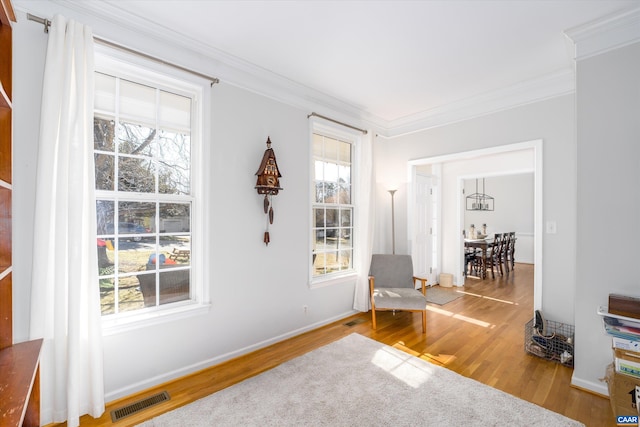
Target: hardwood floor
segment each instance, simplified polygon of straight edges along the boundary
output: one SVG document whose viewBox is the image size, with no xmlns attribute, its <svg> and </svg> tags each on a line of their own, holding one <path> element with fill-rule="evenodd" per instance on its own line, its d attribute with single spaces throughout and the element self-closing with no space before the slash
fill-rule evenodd
<svg viewBox="0 0 640 427">
<path fill-rule="evenodd" d="M 500 278 L 483 280 L 468 278 L 465 288 L 450 288 L 464 293 L 462 297 L 443 306 L 429 305 L 426 335 L 421 332 L 421 318 L 420 314 L 383 312 L 377 314 L 378 329 L 372 331 L 370 313 L 361 313 L 183 378 L 109 404 L 105 413 L 99 420 L 86 416 L 81 418 L 81 426 L 127 426 L 136 424 L 205 396 L 260 373 L 288 360 L 355 332 L 429 360 L 461 374 L 579 421 L 588 426 L 608 427 L 616 424 L 608 399 L 570 386 L 572 369 L 524 352 L 524 325 L 532 318 L 533 296 L 533 265 L 516 264 L 515 272 Z M 111 422 L 110 411 L 166 389 L 172 399 L 115 423 Z"/>
</svg>

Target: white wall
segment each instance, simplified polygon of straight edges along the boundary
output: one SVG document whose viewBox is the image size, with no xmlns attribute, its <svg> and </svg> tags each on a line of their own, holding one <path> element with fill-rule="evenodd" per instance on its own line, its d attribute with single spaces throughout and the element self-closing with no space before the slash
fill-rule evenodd
<svg viewBox="0 0 640 427">
<path fill-rule="evenodd" d="M 208 313 L 158 325 L 106 336 L 104 340 L 105 384 L 107 401 L 123 396 L 347 316 L 353 312 L 354 281 L 312 289 L 308 285 L 309 235 L 309 173 L 308 112 L 222 82 L 212 87 L 210 158 L 205 159 L 210 178 L 206 185 L 210 197 L 208 227 L 210 283 L 211 309 Z M 14 134 L 15 190 L 14 215 L 14 335 L 16 342 L 29 339 L 29 326 L 32 234 L 37 144 L 43 67 L 47 38 L 41 25 L 28 21 L 22 11 L 18 11 L 18 21 L 14 28 Z M 284 189 L 274 200 L 275 220 L 270 228 L 271 242 L 267 247 L 263 242 L 265 223 L 261 197 L 254 191 L 255 175 L 270 136 L 283 175 L 281 182 Z M 118 27 L 104 27 L 100 35 L 106 38 L 117 35 Z M 165 44 L 164 57 L 169 59 L 180 56 Z M 50 402 L 42 401 L 43 421 L 51 407 Z M 83 21 L 91 24 L 95 17 L 85 17 Z M 145 41 L 132 38 L 131 43 Z M 309 306 L 306 315 L 303 306 Z"/>
<path fill-rule="evenodd" d="M 548 319 L 573 324 L 573 304 L 575 288 L 576 219 L 576 157 L 574 96 L 568 95 L 445 126 L 435 128 L 391 139 L 377 138 L 375 156 L 379 182 L 404 182 L 406 188 L 408 162 L 435 157 L 542 139 L 543 146 L 543 221 L 554 220 L 557 224 L 557 234 L 543 234 L 542 281 L 543 288 L 541 306 Z M 446 230 L 443 224 L 442 237 L 444 241 L 459 238 L 460 226 Z M 396 242 L 396 252 L 409 253 L 406 238 Z M 406 218 L 406 204 L 396 204 L 396 218 Z M 380 251 L 389 251 L 389 246 L 376 235 L 375 248 Z M 396 234 L 406 236 L 406 222 L 396 224 Z M 478 168 L 474 173 L 491 172 Z M 406 198 L 406 190 L 398 194 Z M 446 202 L 443 194 L 443 207 Z M 443 247 L 443 254 L 448 253 Z"/>
<path fill-rule="evenodd" d="M 640 42 L 629 46 L 577 62 L 577 88 L 578 180 L 577 203 L 578 212 L 577 257 L 577 282 L 575 304 L 576 334 L 576 356 L 573 380 L 580 386 L 589 387 L 596 383 L 601 393 L 606 393 L 606 385 L 599 381 L 604 375 L 606 365 L 612 362 L 611 341 L 603 332 L 602 319 L 595 313 L 599 305 L 607 305 L 609 292 L 640 297 L 640 285 L 636 272 L 638 263 L 635 236 L 640 214 Z M 595 242 L 593 235 L 603 235 L 603 242 Z"/>
</svg>

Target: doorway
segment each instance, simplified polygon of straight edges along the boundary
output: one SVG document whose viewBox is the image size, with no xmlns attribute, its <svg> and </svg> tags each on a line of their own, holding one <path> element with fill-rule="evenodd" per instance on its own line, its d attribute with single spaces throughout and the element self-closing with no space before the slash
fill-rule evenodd
<svg viewBox="0 0 640 427">
<path fill-rule="evenodd" d="M 432 239 L 418 239 L 416 221 L 419 214 L 416 197 L 411 197 L 408 206 L 410 230 L 409 239 L 412 243 L 412 255 L 429 253 L 429 248 L 417 248 L 418 242 L 422 245 L 432 245 L 431 252 L 438 254 L 432 269 L 438 272 L 451 273 L 454 277 L 454 285 L 461 286 L 465 283 L 462 275 L 464 260 L 464 199 L 462 195 L 463 177 L 497 174 L 516 174 L 532 172 L 534 176 L 534 226 L 533 235 L 534 247 L 533 251 L 534 273 L 534 310 L 541 308 L 542 294 L 542 146 L 542 140 L 530 141 L 435 157 L 419 159 L 408 162 L 408 171 L 410 194 L 416 195 L 417 176 L 426 166 L 430 166 L 431 178 L 438 189 L 439 197 L 434 198 L 432 206 L 433 215 L 437 220 L 436 232 Z"/>
</svg>

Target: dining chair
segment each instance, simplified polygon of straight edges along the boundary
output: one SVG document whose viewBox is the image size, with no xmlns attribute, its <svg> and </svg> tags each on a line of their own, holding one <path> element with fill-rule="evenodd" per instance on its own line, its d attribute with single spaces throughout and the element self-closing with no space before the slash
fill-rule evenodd
<svg viewBox="0 0 640 427">
<path fill-rule="evenodd" d="M 472 275 L 482 277 L 484 269 L 484 261 L 483 257 L 482 250 L 476 247 L 469 247 L 465 249 L 465 277 L 468 275 Z"/>
<path fill-rule="evenodd" d="M 506 240 L 505 235 L 508 233 L 495 233 L 492 247 L 489 249 L 486 257 L 487 261 L 487 269 L 491 269 L 492 276 L 495 280 L 495 270 L 498 270 L 499 275 L 503 275 L 503 268 L 505 249 L 505 242 Z"/>
<path fill-rule="evenodd" d="M 509 265 L 509 257 L 510 237 L 510 233 L 506 232 L 507 233 L 503 233 L 503 244 L 501 256 L 501 265 L 503 270 L 502 273 L 506 273 L 508 274 L 510 270 Z"/>
<path fill-rule="evenodd" d="M 507 271 L 509 271 L 510 266 L 513 271 L 515 268 L 515 247 L 516 239 L 515 232 L 509 232 L 508 235 L 509 235 L 508 246 L 505 252 L 505 256 Z"/>
</svg>

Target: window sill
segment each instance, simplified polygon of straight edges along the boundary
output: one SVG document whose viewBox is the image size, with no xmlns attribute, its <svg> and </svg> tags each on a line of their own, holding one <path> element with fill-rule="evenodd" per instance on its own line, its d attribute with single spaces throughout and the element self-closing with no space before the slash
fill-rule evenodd
<svg viewBox="0 0 640 427">
<path fill-rule="evenodd" d="M 315 278 L 311 279 L 309 285 L 310 289 L 314 289 L 337 285 L 354 282 L 357 280 L 358 276 L 357 272 L 353 271 L 349 271 L 339 275 L 333 275 L 329 277 Z"/>
<path fill-rule="evenodd" d="M 103 336 L 113 335 L 168 322 L 172 322 L 180 319 L 204 314 L 210 311 L 211 303 L 197 303 L 192 301 L 188 301 L 181 304 L 177 303 L 174 307 L 158 310 L 140 310 L 140 312 L 132 313 L 129 315 L 121 315 L 113 319 L 102 319 L 102 326 Z"/>
</svg>

